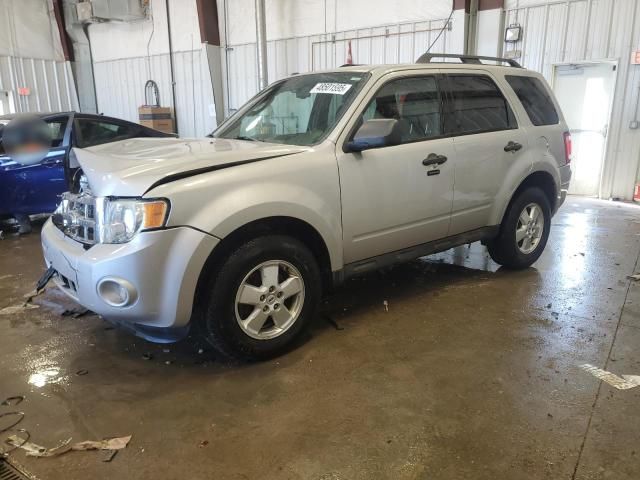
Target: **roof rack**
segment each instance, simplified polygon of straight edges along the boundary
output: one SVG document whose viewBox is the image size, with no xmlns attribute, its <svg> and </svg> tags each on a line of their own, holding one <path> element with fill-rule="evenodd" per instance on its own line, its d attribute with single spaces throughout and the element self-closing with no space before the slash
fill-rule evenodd
<svg viewBox="0 0 640 480">
<path fill-rule="evenodd" d="M 482 60 L 487 61 L 491 61 L 503 63 L 506 63 L 510 66 L 516 68 L 523 68 L 516 60 L 504 58 L 485 56 L 481 56 L 458 54 L 449 54 L 425 53 L 417 59 L 416 63 L 438 63 L 431 61 L 435 58 L 445 59 L 450 58 L 458 59 L 465 64 L 478 64 L 483 65 Z"/>
</svg>

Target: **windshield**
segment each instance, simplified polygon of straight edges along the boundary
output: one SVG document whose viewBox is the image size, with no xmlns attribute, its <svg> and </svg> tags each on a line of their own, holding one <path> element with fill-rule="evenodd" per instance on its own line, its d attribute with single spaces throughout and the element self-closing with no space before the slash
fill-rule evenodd
<svg viewBox="0 0 640 480">
<path fill-rule="evenodd" d="M 214 133 L 214 137 L 306 146 L 318 143 L 329 134 L 368 78 L 370 74 L 362 72 L 341 72 L 337 73 L 324 73 L 296 76 L 274 85 L 255 100 L 248 110 Z"/>
</svg>

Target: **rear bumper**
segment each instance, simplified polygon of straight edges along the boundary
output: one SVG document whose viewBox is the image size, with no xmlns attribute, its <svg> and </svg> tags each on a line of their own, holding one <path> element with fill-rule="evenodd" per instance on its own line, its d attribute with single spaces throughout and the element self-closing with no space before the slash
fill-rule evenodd
<svg viewBox="0 0 640 480">
<path fill-rule="evenodd" d="M 58 272 L 55 280 L 60 289 L 86 308 L 95 312 L 106 319 L 126 326 L 145 338 L 155 341 L 169 341 L 177 339 L 188 330 L 198 278 L 206 260 L 218 241 L 215 237 L 187 227 L 182 227 L 142 233 L 127 244 L 114 245 L 98 244 L 87 250 L 81 244 L 66 237 L 48 220 L 42 230 L 42 245 L 46 263 Z M 106 278 L 116 280 L 130 286 L 135 295 L 130 305 L 119 307 L 108 304 L 98 291 L 98 285 Z"/>
<path fill-rule="evenodd" d="M 571 170 L 570 165 L 565 165 L 559 168 L 560 178 L 560 189 L 558 193 L 558 199 L 556 203 L 556 212 L 564 202 L 568 193 L 568 191 L 572 174 Z"/>
</svg>

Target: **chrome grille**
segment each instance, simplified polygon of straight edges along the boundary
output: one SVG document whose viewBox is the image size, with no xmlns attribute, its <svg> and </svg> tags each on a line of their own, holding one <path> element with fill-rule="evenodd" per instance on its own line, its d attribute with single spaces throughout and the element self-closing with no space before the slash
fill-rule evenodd
<svg viewBox="0 0 640 480">
<path fill-rule="evenodd" d="M 97 243 L 99 238 L 98 225 L 98 211 L 96 198 L 87 194 L 75 194 L 67 192 L 62 195 L 62 201 L 58 209 L 52 218 L 53 223 L 66 235 L 75 240 L 84 244 L 91 245 Z"/>
</svg>

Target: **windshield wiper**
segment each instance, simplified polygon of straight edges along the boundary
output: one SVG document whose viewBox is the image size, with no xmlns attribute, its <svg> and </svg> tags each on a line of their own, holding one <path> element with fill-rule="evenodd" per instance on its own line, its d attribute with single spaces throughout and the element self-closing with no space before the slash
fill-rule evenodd
<svg viewBox="0 0 640 480">
<path fill-rule="evenodd" d="M 234 139 L 238 140 L 253 141 L 257 141 L 256 139 L 251 137 L 245 136 L 240 135 L 233 138 Z"/>
</svg>

